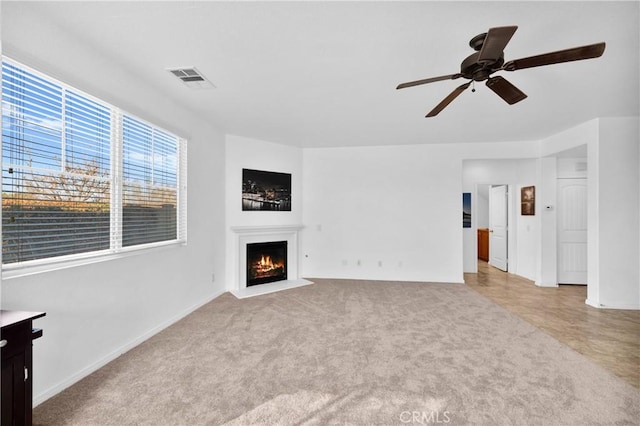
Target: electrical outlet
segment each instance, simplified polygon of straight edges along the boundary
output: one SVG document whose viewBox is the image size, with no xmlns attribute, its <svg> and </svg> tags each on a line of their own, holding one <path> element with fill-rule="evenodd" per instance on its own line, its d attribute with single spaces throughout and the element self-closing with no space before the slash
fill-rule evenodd
<svg viewBox="0 0 640 426">
<path fill-rule="evenodd" d="M 358 259 L 356 263 L 358 265 L 356 266 L 361 266 L 361 261 Z"/>
<path fill-rule="evenodd" d="M 382 261 L 378 261 L 378 266 L 381 267 L 382 267 Z"/>
</svg>

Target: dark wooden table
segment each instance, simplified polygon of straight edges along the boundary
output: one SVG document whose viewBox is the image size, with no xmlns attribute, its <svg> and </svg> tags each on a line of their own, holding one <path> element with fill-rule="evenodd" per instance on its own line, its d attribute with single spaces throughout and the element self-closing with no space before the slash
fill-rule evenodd
<svg viewBox="0 0 640 426">
<path fill-rule="evenodd" d="M 32 425 L 32 341 L 42 336 L 42 329 L 33 329 L 32 320 L 45 316 L 45 312 L 10 311 L 0 310 L 0 317 L 1 391 L 1 426 L 7 426 Z"/>
</svg>

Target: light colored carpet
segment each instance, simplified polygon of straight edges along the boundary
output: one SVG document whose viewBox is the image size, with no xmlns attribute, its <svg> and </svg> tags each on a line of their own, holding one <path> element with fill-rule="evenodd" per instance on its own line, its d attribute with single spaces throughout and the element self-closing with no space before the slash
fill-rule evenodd
<svg viewBox="0 0 640 426">
<path fill-rule="evenodd" d="M 409 283 L 313 279 L 317 284 L 239 301 L 228 292 L 35 409 L 34 425 L 178 425 L 325 424 L 576 425 L 637 425 L 640 418 L 640 392 L 592 362 L 462 284 Z"/>
</svg>

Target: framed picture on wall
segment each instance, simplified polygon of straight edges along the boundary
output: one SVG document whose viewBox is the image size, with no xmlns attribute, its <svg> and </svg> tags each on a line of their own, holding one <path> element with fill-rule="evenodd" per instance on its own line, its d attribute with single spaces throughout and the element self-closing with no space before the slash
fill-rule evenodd
<svg viewBox="0 0 640 426">
<path fill-rule="evenodd" d="M 463 228 L 471 228 L 471 193 L 462 193 L 463 217 Z"/>
<path fill-rule="evenodd" d="M 535 186 L 521 187 L 521 215 L 535 215 Z"/>
<path fill-rule="evenodd" d="M 292 175 L 287 173 L 282 173 L 249 169 L 242 169 L 242 211 L 291 211 L 291 189 Z"/>
</svg>

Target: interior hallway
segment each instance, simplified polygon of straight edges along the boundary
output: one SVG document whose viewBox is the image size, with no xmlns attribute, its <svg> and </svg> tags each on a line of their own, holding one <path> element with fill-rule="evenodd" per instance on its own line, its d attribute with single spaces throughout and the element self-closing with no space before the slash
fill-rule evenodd
<svg viewBox="0 0 640 426">
<path fill-rule="evenodd" d="M 468 286 L 572 348 L 634 386 L 640 389 L 640 311 L 599 309 L 586 305 L 587 291 L 586 286 L 562 285 L 557 288 L 548 288 L 538 287 L 531 281 L 513 274 L 506 273 L 490 266 L 484 261 L 478 260 L 478 274 L 468 273 L 463 275 Z"/>
</svg>

